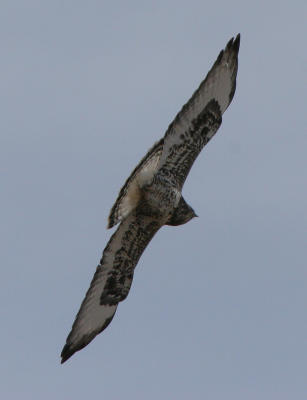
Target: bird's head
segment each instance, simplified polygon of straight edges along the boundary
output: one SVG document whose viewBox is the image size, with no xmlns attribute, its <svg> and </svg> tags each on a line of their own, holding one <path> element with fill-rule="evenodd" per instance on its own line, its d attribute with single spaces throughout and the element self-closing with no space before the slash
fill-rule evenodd
<svg viewBox="0 0 307 400">
<path fill-rule="evenodd" d="M 174 212 L 171 217 L 167 224 L 168 225 L 176 226 L 179 225 L 184 224 L 188 222 L 193 218 L 197 216 L 195 212 L 191 206 L 187 204 L 185 200 L 181 197 L 177 207 L 175 208 Z"/>
</svg>

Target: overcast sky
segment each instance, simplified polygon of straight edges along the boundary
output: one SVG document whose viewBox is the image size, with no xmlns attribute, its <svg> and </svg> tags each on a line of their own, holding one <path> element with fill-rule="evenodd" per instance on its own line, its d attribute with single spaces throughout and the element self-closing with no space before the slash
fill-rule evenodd
<svg viewBox="0 0 307 400">
<path fill-rule="evenodd" d="M 1 183 L 1 292 L 0 395 L 5 400 L 99 399 L 118 400 L 188 399 L 231 400 L 305 400 L 307 391 L 307 274 L 306 269 L 307 223 L 306 40 L 306 1 L 300 1 L 124 1 L 26 1 L 2 0 L 0 10 L 0 80 L 1 84 L 0 153 Z M 221 128 L 196 161 L 184 187 L 184 196 L 200 217 L 178 228 L 165 227 L 155 236 L 139 262 L 130 294 L 120 306 L 112 324 L 87 347 L 61 366 L 59 355 L 104 248 L 112 232 L 105 229 L 107 216 L 121 186 L 130 172 L 152 144 L 162 136 L 175 115 L 197 87 L 228 40 L 238 32 L 242 34 L 237 89 L 233 102 L 224 115 Z"/>
</svg>

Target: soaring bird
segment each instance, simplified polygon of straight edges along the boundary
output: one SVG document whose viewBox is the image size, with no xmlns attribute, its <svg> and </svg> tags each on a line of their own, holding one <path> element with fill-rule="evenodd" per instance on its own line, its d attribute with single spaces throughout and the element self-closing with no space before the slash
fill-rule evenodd
<svg viewBox="0 0 307 400">
<path fill-rule="evenodd" d="M 108 229 L 121 223 L 106 246 L 89 288 L 78 312 L 61 354 L 62 363 L 88 344 L 109 325 L 113 318 L 119 303 L 127 297 L 132 283 L 134 271 L 140 257 L 148 244 L 158 230 L 164 225 L 176 226 L 186 223 L 196 216 L 195 212 L 182 196 L 182 188 L 193 163 L 200 152 L 217 131 L 222 122 L 222 115 L 230 104 L 235 93 L 240 39 L 240 34 L 231 39 L 219 55 L 213 66 L 191 98 L 183 107 L 169 126 L 163 138 L 154 145 L 133 171 L 120 191 L 117 199 L 111 210 L 108 221 Z"/>
</svg>

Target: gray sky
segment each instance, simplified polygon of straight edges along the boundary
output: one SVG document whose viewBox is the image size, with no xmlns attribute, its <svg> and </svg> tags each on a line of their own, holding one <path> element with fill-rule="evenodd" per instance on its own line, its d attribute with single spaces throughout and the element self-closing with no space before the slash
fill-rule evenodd
<svg viewBox="0 0 307 400">
<path fill-rule="evenodd" d="M 0 352 L 1 398 L 35 400 L 100 398 L 109 400 L 132 399 L 289 400 L 306 399 L 307 388 L 306 257 L 307 220 L 306 205 L 306 63 L 306 1 L 268 1 L 116 1 L 11 1 L 2 1 L 0 10 L 1 134 L 0 140 L 1 196 L 1 331 Z M 61 367 L 59 355 L 104 247 L 111 233 L 105 230 L 107 215 L 126 177 L 152 144 L 162 136 L 175 115 L 197 87 L 228 40 L 238 32 L 242 33 L 237 90 L 233 102 L 224 115 L 222 128 L 197 159 L 184 188 L 184 196 L 200 217 L 181 227 L 162 229 L 148 247 L 138 265 L 131 291 L 126 301 L 120 305 L 112 324 L 87 347 Z"/>
</svg>

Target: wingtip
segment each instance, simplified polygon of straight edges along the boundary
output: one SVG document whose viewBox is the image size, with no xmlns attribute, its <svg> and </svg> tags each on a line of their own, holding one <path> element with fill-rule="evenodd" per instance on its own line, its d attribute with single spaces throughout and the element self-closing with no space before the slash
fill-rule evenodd
<svg viewBox="0 0 307 400">
<path fill-rule="evenodd" d="M 240 37 L 241 37 L 240 33 L 238 34 L 237 35 L 233 43 L 233 47 L 237 52 L 239 51 L 240 43 Z"/>
<path fill-rule="evenodd" d="M 62 364 L 66 361 L 73 355 L 75 351 L 71 349 L 69 345 L 67 344 L 65 344 L 61 353 L 61 364 Z"/>
<path fill-rule="evenodd" d="M 232 37 L 228 42 L 225 49 L 227 50 L 227 49 L 231 48 L 233 44 L 234 38 Z"/>
<path fill-rule="evenodd" d="M 224 54 L 231 53 L 234 51 L 235 54 L 238 54 L 240 45 L 240 32 L 235 38 L 233 37 L 229 40 L 224 50 L 221 50 L 218 57 L 217 56 L 216 64 L 219 64 L 223 58 Z"/>
<path fill-rule="evenodd" d="M 226 46 L 226 49 L 224 50 L 228 50 L 232 49 L 236 51 L 237 52 L 239 51 L 240 43 L 240 32 L 235 38 L 233 37 L 229 40 Z"/>
<path fill-rule="evenodd" d="M 217 58 L 216 62 L 217 64 L 221 62 L 222 58 L 223 58 L 224 50 L 221 50 Z"/>
</svg>

